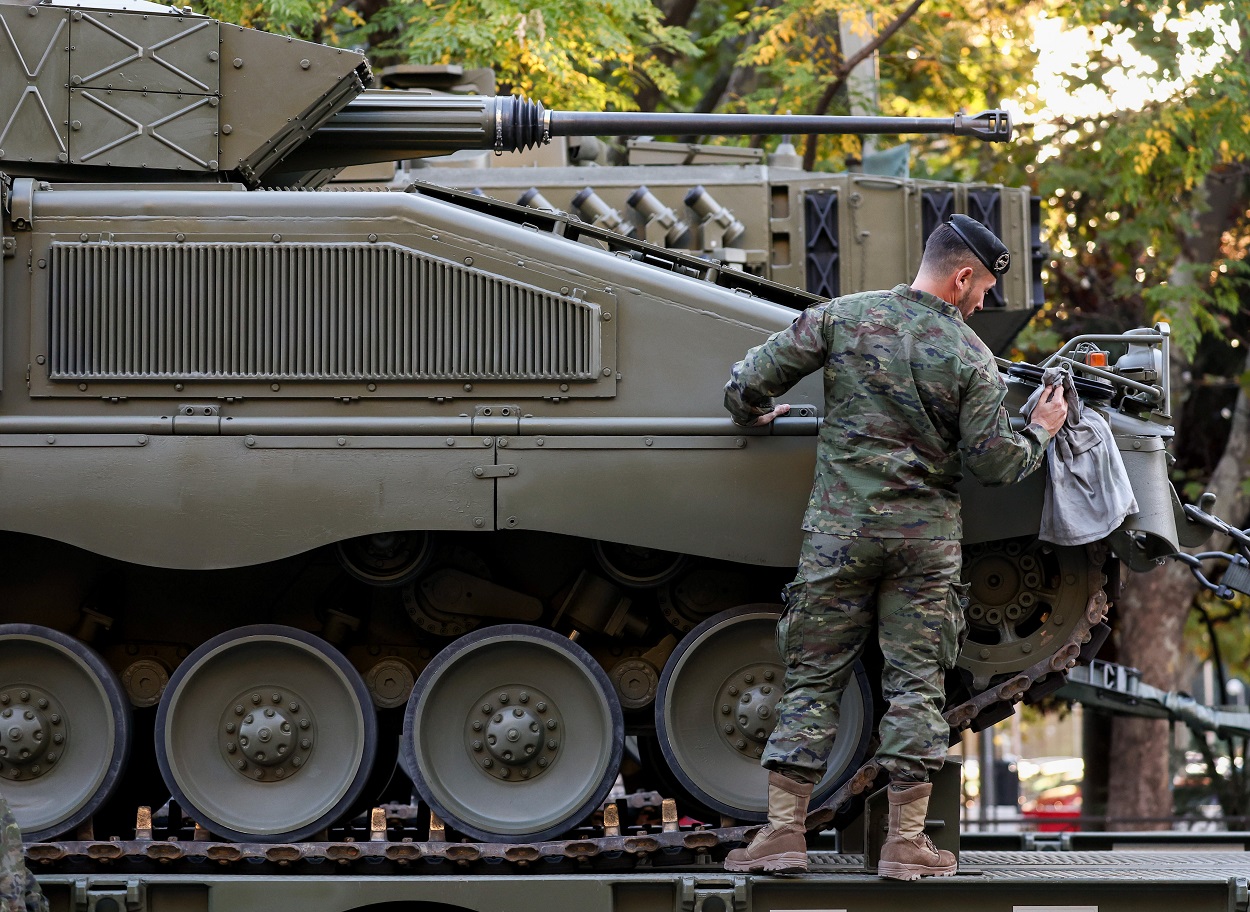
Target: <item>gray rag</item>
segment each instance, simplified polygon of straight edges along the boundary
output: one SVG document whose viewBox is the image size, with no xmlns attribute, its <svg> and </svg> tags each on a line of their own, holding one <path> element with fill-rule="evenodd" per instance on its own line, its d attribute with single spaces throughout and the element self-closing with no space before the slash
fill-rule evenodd
<svg viewBox="0 0 1250 912">
<path fill-rule="evenodd" d="M 1072 374 L 1066 366 L 1047 368 L 1043 373 L 1043 382 L 1022 407 L 1021 415 L 1030 416 L 1046 385 L 1061 385 L 1068 407 L 1066 419 L 1048 446 L 1047 472 L 1048 476 L 1038 536 L 1040 540 L 1063 546 L 1081 545 L 1103 539 L 1118 528 L 1127 517 L 1139 510 L 1119 451 L 1107 421 L 1094 409 L 1085 407 L 1076 390 Z"/>
</svg>

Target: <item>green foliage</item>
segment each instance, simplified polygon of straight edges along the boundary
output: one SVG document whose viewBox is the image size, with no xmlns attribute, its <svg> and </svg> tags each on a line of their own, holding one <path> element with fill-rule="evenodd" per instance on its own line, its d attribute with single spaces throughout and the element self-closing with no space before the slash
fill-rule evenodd
<svg viewBox="0 0 1250 912">
<path fill-rule="evenodd" d="M 658 9 L 647 0 L 391 0 L 376 13 L 356 36 L 367 40 L 379 56 L 414 63 L 494 67 L 501 91 L 522 93 L 554 106 L 595 110 L 608 108 L 633 109 L 635 94 L 644 82 L 652 82 L 664 92 L 676 91 L 676 76 L 655 54 L 660 49 L 679 54 L 698 55 L 698 50 L 682 29 L 664 26 Z"/>
<path fill-rule="evenodd" d="M 309 39 L 318 37 L 316 26 L 326 19 L 330 11 L 330 4 L 324 0 L 196 0 L 194 7 L 197 11 L 221 20 L 263 30 Z"/>
<path fill-rule="evenodd" d="M 1050 241 L 1058 254 L 1057 269 L 1071 284 L 1096 283 L 1104 299 L 1140 308 L 1146 319 L 1166 318 L 1172 322 L 1176 344 L 1190 358 L 1204 335 L 1226 332 L 1226 315 L 1238 312 L 1245 288 L 1244 252 L 1222 245 L 1217 249 L 1201 250 L 1199 219 L 1208 208 L 1205 183 L 1213 175 L 1243 176 L 1250 145 L 1250 69 L 1245 47 L 1223 38 L 1230 30 L 1250 39 L 1242 6 L 1234 2 L 1204 6 L 1203 27 L 1193 27 L 1192 10 L 1158 1 L 1113 6 L 1082 0 L 1057 4 L 1053 11 L 1078 27 L 1073 35 L 1090 40 L 1089 58 L 1066 75 L 1074 89 L 1104 86 L 1133 50 L 1143 56 L 1136 64 L 1152 82 L 1156 98 L 1138 110 L 1121 111 L 1099 119 L 1051 125 L 1053 153 L 1037 166 L 1042 194 L 1050 206 Z M 1184 76 L 1204 54 L 1208 56 L 1200 76 Z"/>
</svg>

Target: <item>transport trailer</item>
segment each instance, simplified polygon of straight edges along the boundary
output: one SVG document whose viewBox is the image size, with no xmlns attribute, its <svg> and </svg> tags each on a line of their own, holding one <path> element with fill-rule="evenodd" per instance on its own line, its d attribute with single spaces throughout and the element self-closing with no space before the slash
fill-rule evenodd
<svg viewBox="0 0 1250 912">
<path fill-rule="evenodd" d="M 460 873 L 408 876 L 370 874 L 334 863 L 322 874 L 233 873 L 204 858 L 200 873 L 59 873 L 38 875 L 53 909 L 80 912 L 385 912 L 779 912 L 786 909 L 826 912 L 921 912 L 1134 912 L 1243 912 L 1247 911 L 1250 856 L 1241 847 L 1223 845 L 1224 851 L 1191 847 L 1159 851 L 971 851 L 963 852 L 958 876 L 907 883 L 883 880 L 865 871 L 862 855 L 812 851 L 812 871 L 805 876 L 783 877 L 726 874 L 714 863 L 673 868 L 640 868 L 627 872 L 595 871 L 576 874 L 490 873 L 468 868 Z"/>
</svg>

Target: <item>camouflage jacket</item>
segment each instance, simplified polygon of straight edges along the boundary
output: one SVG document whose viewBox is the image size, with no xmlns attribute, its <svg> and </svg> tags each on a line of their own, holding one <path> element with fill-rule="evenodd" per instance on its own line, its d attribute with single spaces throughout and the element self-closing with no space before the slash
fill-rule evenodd
<svg viewBox="0 0 1250 912">
<path fill-rule="evenodd" d="M 962 532 L 956 488 L 964 464 L 980 482 L 992 485 L 1018 481 L 1040 466 L 1050 435 L 1039 425 L 1030 424 L 1021 434 L 1013 432 L 1004 403 L 1006 388 L 991 353 L 967 325 L 956 308 L 933 295 L 898 284 L 893 290 L 857 293 L 806 309 L 791 325 L 751 350 L 733 367 L 724 402 L 737 423 L 746 426 L 773 407 L 773 400 L 811 372 L 823 370 L 824 416 L 820 429 L 815 479 L 802 528 L 835 535 L 939 539 L 959 538 Z"/>
<path fill-rule="evenodd" d="M 48 912 L 49 906 L 38 884 L 25 866 L 21 832 L 4 799 L 0 796 L 0 912 Z"/>
</svg>

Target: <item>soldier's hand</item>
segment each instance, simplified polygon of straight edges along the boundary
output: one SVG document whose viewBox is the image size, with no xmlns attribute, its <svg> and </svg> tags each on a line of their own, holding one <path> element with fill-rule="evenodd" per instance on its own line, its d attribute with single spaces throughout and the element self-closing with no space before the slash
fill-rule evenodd
<svg viewBox="0 0 1250 912">
<path fill-rule="evenodd" d="M 1063 387 L 1059 385 L 1049 385 L 1044 387 L 1041 397 L 1030 414 L 1030 421 L 1041 426 L 1052 436 L 1061 428 L 1068 414 L 1068 409 Z"/>
<path fill-rule="evenodd" d="M 786 404 L 778 404 L 771 410 L 756 418 L 752 426 L 764 426 L 772 423 L 774 419 L 781 417 L 789 413 L 790 409 L 790 405 Z"/>
</svg>

